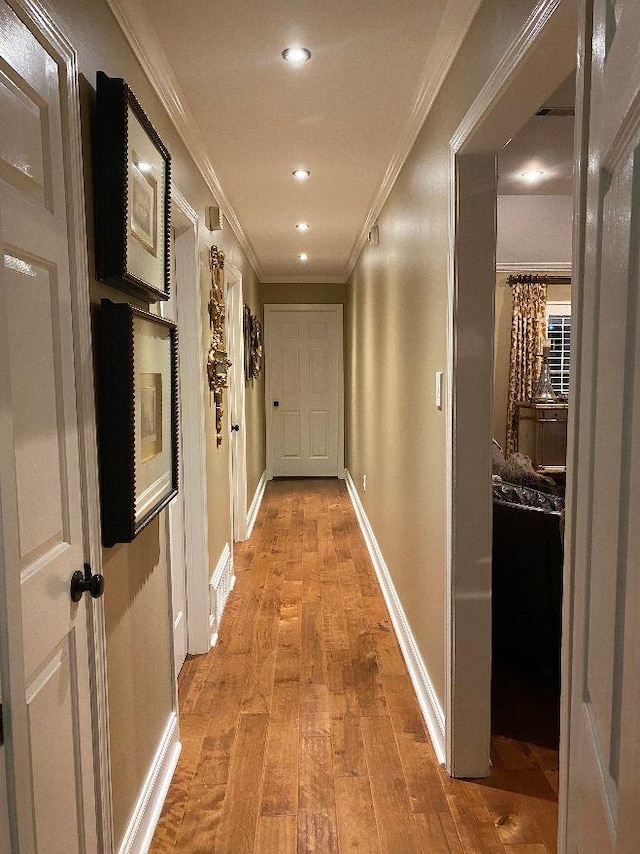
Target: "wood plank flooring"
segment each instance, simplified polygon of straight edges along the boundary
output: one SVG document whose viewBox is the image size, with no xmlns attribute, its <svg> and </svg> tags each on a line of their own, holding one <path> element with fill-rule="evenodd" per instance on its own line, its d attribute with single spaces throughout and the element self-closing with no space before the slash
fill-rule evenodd
<svg viewBox="0 0 640 854">
<path fill-rule="evenodd" d="M 437 764 L 369 557 L 343 483 L 332 479 L 274 480 L 268 485 L 252 539 L 235 547 L 236 586 L 230 596 L 217 645 L 208 655 L 188 658 L 179 678 L 180 731 L 183 749 L 151 847 L 152 854 L 246 854 L 389 852 L 393 854 L 549 854 L 556 851 L 557 797 L 557 751 L 540 739 L 537 744 L 509 735 L 510 712 L 499 713 L 503 733 L 492 738 L 492 775 L 485 781 L 452 780 Z"/>
</svg>

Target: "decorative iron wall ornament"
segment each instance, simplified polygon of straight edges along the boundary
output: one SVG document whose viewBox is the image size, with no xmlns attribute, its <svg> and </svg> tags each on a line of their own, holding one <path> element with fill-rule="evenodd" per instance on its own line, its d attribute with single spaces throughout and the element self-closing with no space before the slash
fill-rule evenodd
<svg viewBox="0 0 640 854">
<path fill-rule="evenodd" d="M 260 322 L 256 316 L 251 314 L 249 306 L 244 305 L 244 362 L 245 378 L 247 381 L 259 378 L 261 370 L 263 354 L 262 337 L 262 330 Z"/>
<path fill-rule="evenodd" d="M 222 400 L 223 389 L 228 388 L 228 370 L 232 363 L 228 360 L 224 339 L 224 331 L 225 309 L 223 283 L 224 253 L 218 250 L 217 245 L 212 245 L 210 252 L 211 286 L 208 310 L 212 335 L 212 340 L 207 356 L 207 373 L 209 388 L 212 395 L 215 408 L 216 430 L 216 441 L 218 448 L 222 442 L 222 419 L 223 415 Z"/>
</svg>

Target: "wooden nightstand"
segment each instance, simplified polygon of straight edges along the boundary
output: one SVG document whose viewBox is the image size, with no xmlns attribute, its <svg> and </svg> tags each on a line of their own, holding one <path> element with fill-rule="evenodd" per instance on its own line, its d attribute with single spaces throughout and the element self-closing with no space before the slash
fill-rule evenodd
<svg viewBox="0 0 640 854">
<path fill-rule="evenodd" d="M 554 469 L 558 471 L 564 471 L 566 464 L 567 423 L 568 403 L 519 403 L 516 408 L 518 425 L 518 451 L 530 457 L 535 469 Z"/>
</svg>

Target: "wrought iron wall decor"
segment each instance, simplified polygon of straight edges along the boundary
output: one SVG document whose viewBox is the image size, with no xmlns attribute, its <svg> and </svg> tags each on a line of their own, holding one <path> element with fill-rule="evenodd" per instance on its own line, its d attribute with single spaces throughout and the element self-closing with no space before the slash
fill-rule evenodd
<svg viewBox="0 0 640 854">
<path fill-rule="evenodd" d="M 211 286 L 208 309 L 212 339 L 207 356 L 207 373 L 209 388 L 212 395 L 215 408 L 216 432 L 216 443 L 219 448 L 222 442 L 222 419 L 223 415 L 222 400 L 223 389 L 228 388 L 228 370 L 232 363 L 229 361 L 225 347 L 224 334 L 225 309 L 223 283 L 224 253 L 218 250 L 217 245 L 212 245 L 210 252 Z"/>
<path fill-rule="evenodd" d="M 256 316 L 251 314 L 249 306 L 244 305 L 244 360 L 245 378 L 247 381 L 258 378 L 261 371 L 263 354 L 262 335 L 262 330 L 260 322 Z"/>
</svg>

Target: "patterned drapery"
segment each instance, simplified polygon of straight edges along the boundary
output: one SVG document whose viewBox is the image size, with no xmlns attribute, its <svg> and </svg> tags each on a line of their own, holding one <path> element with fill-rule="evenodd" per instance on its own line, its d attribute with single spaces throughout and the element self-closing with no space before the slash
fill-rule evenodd
<svg viewBox="0 0 640 854">
<path fill-rule="evenodd" d="M 507 456 L 517 450 L 516 402 L 531 401 L 534 393 L 540 366 L 536 356 L 542 353 L 543 340 L 546 336 L 545 315 L 547 287 L 544 280 L 539 280 L 534 276 L 518 276 L 513 283 L 513 306 L 507 418 L 507 433 L 506 452 Z"/>
</svg>

